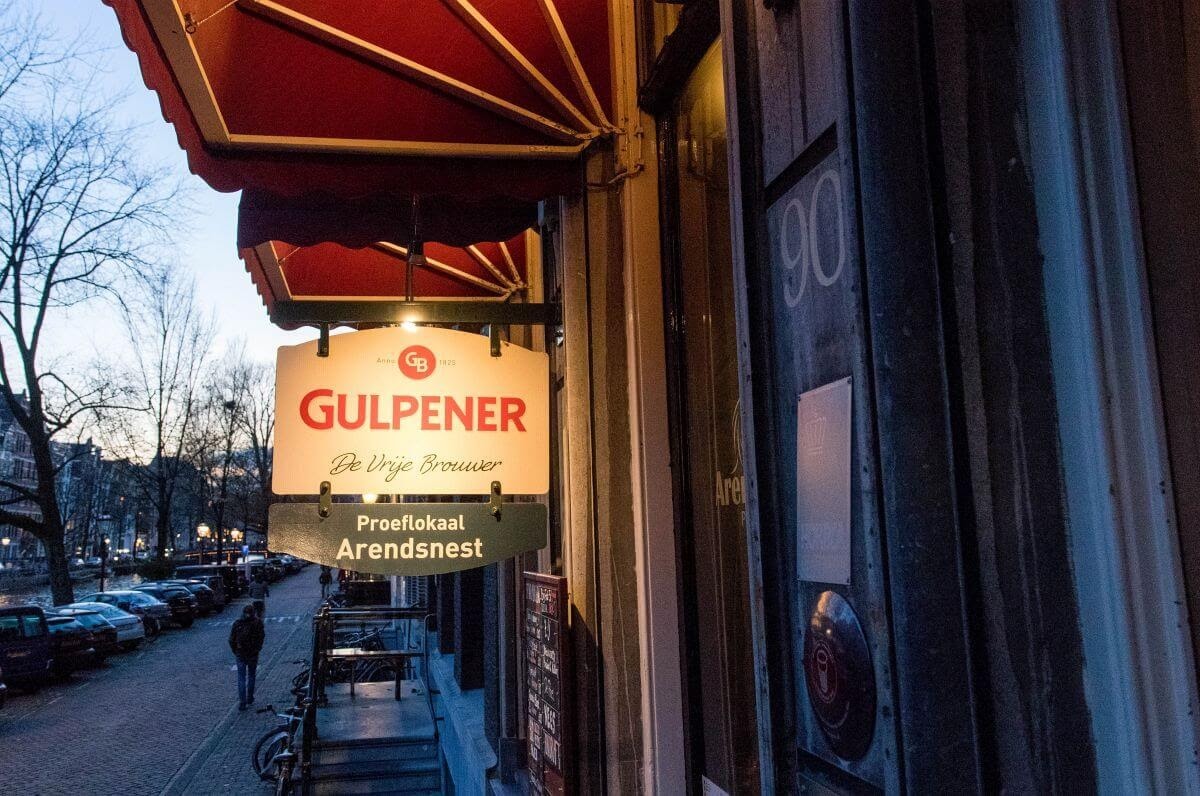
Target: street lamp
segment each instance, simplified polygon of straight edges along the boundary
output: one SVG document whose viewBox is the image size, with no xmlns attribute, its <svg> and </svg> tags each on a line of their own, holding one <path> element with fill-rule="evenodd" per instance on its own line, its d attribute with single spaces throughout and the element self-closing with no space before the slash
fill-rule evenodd
<svg viewBox="0 0 1200 796">
<path fill-rule="evenodd" d="M 11 543 L 11 539 L 6 536 L 0 539 L 0 545 L 3 549 L 3 558 L 7 560 L 9 553 L 9 546 Z"/>
<path fill-rule="evenodd" d="M 100 570 L 99 579 L 101 592 L 105 592 L 105 587 L 107 564 L 109 549 L 109 545 L 111 541 L 109 537 L 104 537 L 100 550 Z"/>
<path fill-rule="evenodd" d="M 210 527 L 204 523 L 198 525 L 196 530 L 197 536 L 200 542 L 201 556 L 200 562 L 202 565 L 206 563 L 205 558 L 205 544 L 211 533 Z"/>
<path fill-rule="evenodd" d="M 216 523 L 218 527 L 217 537 L 217 549 L 218 555 L 224 564 L 224 532 L 226 517 L 227 486 L 229 470 L 232 458 L 232 449 L 234 425 L 236 418 L 237 404 L 232 395 L 226 394 L 221 395 L 221 405 L 226 415 L 225 440 L 224 456 L 219 487 L 219 495 L 215 502 L 217 506 Z"/>
</svg>

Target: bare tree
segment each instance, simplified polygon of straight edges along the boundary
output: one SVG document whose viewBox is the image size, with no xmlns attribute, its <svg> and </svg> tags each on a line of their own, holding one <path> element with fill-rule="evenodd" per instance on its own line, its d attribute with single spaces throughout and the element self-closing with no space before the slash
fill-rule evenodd
<svg viewBox="0 0 1200 796">
<path fill-rule="evenodd" d="M 174 538 L 171 527 L 174 505 L 183 480 L 190 475 L 192 465 L 188 453 L 205 397 L 203 390 L 215 327 L 212 317 L 197 307 L 194 286 L 167 271 L 141 281 L 138 300 L 126 304 L 125 324 L 131 362 L 127 389 L 135 409 L 110 413 L 106 426 L 109 445 L 117 454 L 138 466 L 131 469 L 133 479 L 155 516 L 155 546 L 159 558 L 165 558 Z"/>
<path fill-rule="evenodd" d="M 258 511 L 248 511 L 256 524 L 265 541 L 268 533 L 268 513 L 273 494 L 271 490 L 273 445 L 273 436 L 275 424 L 275 397 L 274 368 L 263 362 L 246 362 L 242 365 L 240 418 L 248 449 L 248 469 L 257 493 L 248 503 Z"/>
<path fill-rule="evenodd" d="M 70 60 L 75 50 L 74 46 L 57 47 L 41 24 L 37 16 L 20 10 L 9 0 L 5 0 L 0 6 L 0 101 L 4 100 L 9 92 L 20 87 L 33 74 L 44 80 L 55 78 L 55 68 Z"/>
<path fill-rule="evenodd" d="M 0 159 L 0 397 L 29 439 L 36 472 L 36 488 L 0 479 L 5 494 L 0 503 L 0 520 L 36 535 L 46 549 L 53 600 L 59 604 L 73 599 L 55 481 L 60 465 L 53 456 L 52 439 L 82 419 L 121 404 L 115 384 L 107 378 L 87 380 L 44 363 L 40 355 L 46 329 L 64 317 L 61 311 L 106 294 L 119 299 L 118 283 L 129 267 L 144 267 L 157 232 L 169 228 L 167 212 L 177 191 L 162 171 L 142 165 L 131 132 L 114 126 L 106 99 L 83 79 L 89 68 L 66 55 L 58 59 L 49 52 L 49 38 L 37 34 L 37 23 L 18 20 L 11 6 L 0 7 L 0 53 L 16 53 L 16 65 L 0 56 Z M 24 500 L 35 502 L 41 517 L 8 510 Z"/>
<path fill-rule="evenodd" d="M 224 542 L 233 514 L 230 507 L 234 502 L 231 487 L 239 478 L 237 452 L 244 442 L 242 413 L 244 409 L 245 378 L 244 361 L 240 348 L 233 348 L 208 372 L 205 399 L 200 403 L 198 418 L 190 446 L 190 458 L 196 468 L 205 475 L 207 497 L 218 556 L 224 554 Z"/>
</svg>

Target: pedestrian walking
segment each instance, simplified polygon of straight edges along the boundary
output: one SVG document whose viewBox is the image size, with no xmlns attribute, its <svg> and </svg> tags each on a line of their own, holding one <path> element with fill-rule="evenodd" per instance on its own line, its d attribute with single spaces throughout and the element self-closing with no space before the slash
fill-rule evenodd
<svg viewBox="0 0 1200 796">
<path fill-rule="evenodd" d="M 265 600 L 269 595 L 269 588 L 261 572 L 254 573 L 253 581 L 250 585 L 249 590 L 249 595 L 253 602 L 253 607 L 261 620 L 265 615 Z"/>
<path fill-rule="evenodd" d="M 331 567 L 323 565 L 320 568 L 319 582 L 321 587 L 321 597 L 323 601 L 326 597 L 332 580 Z"/>
<path fill-rule="evenodd" d="M 265 631 L 263 623 L 254 606 L 246 605 L 243 611 L 242 617 L 235 622 L 231 630 L 229 641 L 230 647 L 235 656 L 237 665 L 239 709 L 244 711 L 248 705 L 253 705 L 258 658 L 265 639 Z"/>
</svg>

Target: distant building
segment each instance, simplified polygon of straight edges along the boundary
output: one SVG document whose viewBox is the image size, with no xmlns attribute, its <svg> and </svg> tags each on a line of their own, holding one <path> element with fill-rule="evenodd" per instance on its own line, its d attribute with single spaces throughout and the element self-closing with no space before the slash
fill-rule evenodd
<svg viewBox="0 0 1200 796">
<path fill-rule="evenodd" d="M 23 428 L 18 424 L 6 403 L 0 401 L 0 479 L 26 489 L 37 489 L 36 472 L 29 439 Z M 8 524 L 0 524 L 0 562 L 7 564 L 20 560 L 36 559 L 45 555 L 42 545 L 33 535 L 24 530 Z M 40 519 L 40 510 L 34 502 L 24 497 L 12 486 L 0 486 L 0 500 L 8 511 Z M 27 405 L 23 391 L 17 398 L 23 405 Z"/>
<path fill-rule="evenodd" d="M 97 519 L 100 513 L 99 500 L 103 494 L 101 481 L 105 473 L 101 456 L 103 451 L 89 439 L 84 443 L 51 443 L 56 465 L 60 468 L 56 478 L 56 489 L 65 532 L 65 545 L 70 557 L 88 557 L 97 554 Z"/>
</svg>

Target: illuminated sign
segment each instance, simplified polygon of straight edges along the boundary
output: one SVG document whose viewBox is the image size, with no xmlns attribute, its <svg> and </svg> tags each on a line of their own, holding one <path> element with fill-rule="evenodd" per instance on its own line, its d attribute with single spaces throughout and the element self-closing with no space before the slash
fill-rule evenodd
<svg viewBox="0 0 1200 796">
<path fill-rule="evenodd" d="M 277 494 L 316 494 L 322 481 L 330 481 L 334 494 L 487 494 L 493 481 L 500 481 L 505 494 L 543 494 L 549 489 L 549 434 L 548 357 L 541 353 L 505 344 L 500 357 L 491 357 L 489 340 L 482 335 L 437 328 L 375 329 L 333 336 L 328 357 L 317 357 L 317 341 L 278 350 L 273 488 Z"/>
<path fill-rule="evenodd" d="M 545 547 L 547 535 L 547 506 L 537 503 L 505 503 L 498 518 L 486 503 L 331 504 L 328 516 L 321 516 L 316 503 L 277 503 L 270 507 L 271 548 L 316 563 L 355 571 L 389 575 L 433 575 L 478 567 Z"/>
</svg>

